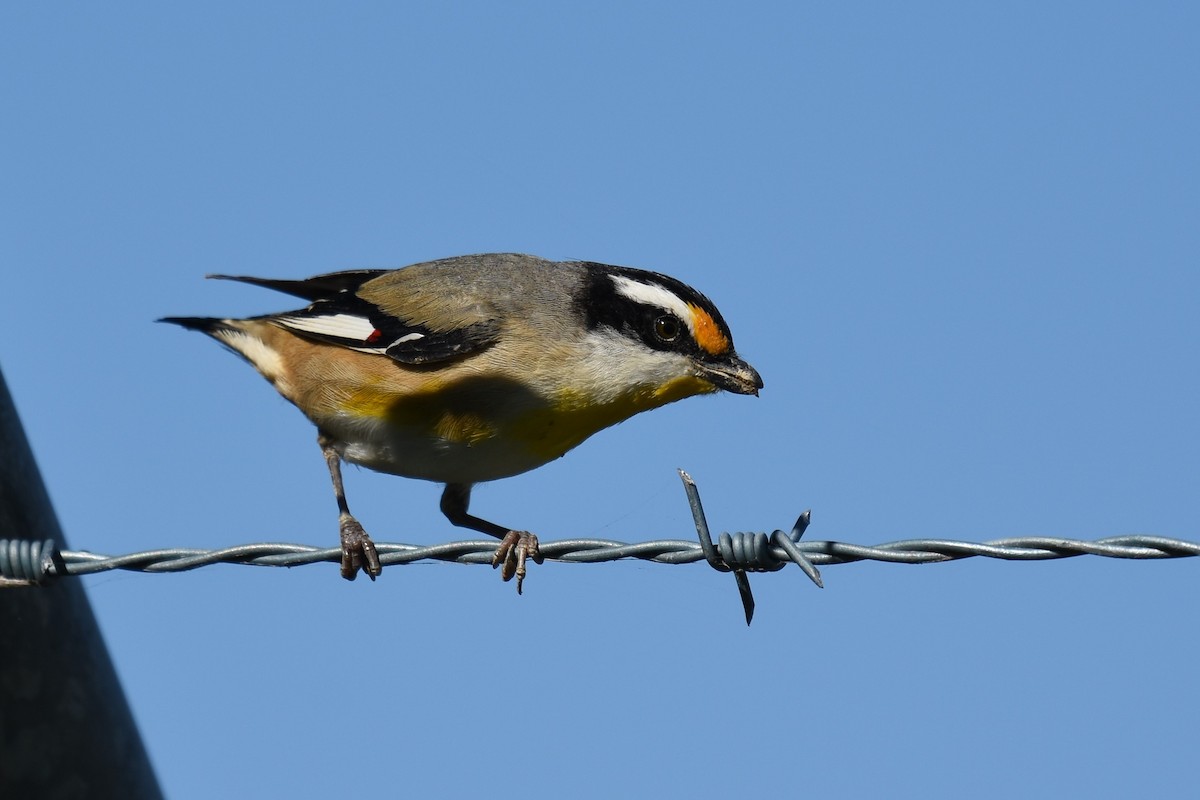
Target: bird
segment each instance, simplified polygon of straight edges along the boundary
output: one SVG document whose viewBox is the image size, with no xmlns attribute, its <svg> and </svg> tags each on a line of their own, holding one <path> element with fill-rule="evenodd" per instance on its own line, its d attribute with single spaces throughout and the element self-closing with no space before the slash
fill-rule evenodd
<svg viewBox="0 0 1200 800">
<path fill-rule="evenodd" d="M 282 292 L 309 302 L 303 309 L 243 318 L 165 317 L 160 320 L 207 334 L 247 361 L 314 424 L 338 506 L 342 577 L 354 581 L 360 570 L 374 580 L 382 570 L 375 544 L 348 507 L 341 470 L 343 462 L 390 474 L 444 484 L 439 509 L 452 524 L 500 539 L 492 564 L 522 592 L 527 559 L 542 564 L 537 536 L 468 514 L 472 485 L 523 473 L 557 459 L 599 431 L 643 412 L 692 396 L 722 391 L 757 396 L 764 383 L 758 372 L 736 353 L 729 327 L 712 301 L 682 281 L 654 271 L 585 261 L 553 261 L 526 254 L 490 253 L 443 258 L 394 269 L 358 269 L 295 279 L 208 275 Z"/>
</svg>

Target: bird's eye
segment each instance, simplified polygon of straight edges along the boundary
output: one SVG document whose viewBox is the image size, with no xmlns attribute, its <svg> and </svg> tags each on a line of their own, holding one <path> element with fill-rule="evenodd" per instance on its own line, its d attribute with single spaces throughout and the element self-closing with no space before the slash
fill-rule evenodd
<svg viewBox="0 0 1200 800">
<path fill-rule="evenodd" d="M 672 342 L 679 338 L 681 328 L 679 320 L 675 317 L 671 315 L 666 315 L 655 318 L 654 322 L 654 331 L 656 336 L 661 340 L 665 342 Z"/>
</svg>

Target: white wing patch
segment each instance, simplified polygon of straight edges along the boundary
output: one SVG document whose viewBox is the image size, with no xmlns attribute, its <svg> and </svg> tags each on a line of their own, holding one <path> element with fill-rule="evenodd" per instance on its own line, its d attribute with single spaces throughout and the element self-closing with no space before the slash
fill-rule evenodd
<svg viewBox="0 0 1200 800">
<path fill-rule="evenodd" d="M 282 316 L 275 318 L 275 322 L 289 329 L 321 337 L 331 337 L 345 341 L 338 343 L 354 351 L 373 354 L 385 354 L 391 346 L 425 338 L 425 334 L 419 331 L 412 331 L 392 341 L 379 340 L 379 332 L 367 318 L 353 314 L 341 313 L 313 316 Z M 363 346 L 352 346 L 348 342 L 361 342 Z"/>
<path fill-rule="evenodd" d="M 693 315 L 687 304 L 675 293 L 658 284 L 640 282 L 621 275 L 610 275 L 618 293 L 637 302 L 652 305 L 674 314 L 687 325 L 694 335 Z"/>
<path fill-rule="evenodd" d="M 417 340 L 425 337 L 425 334 L 418 332 L 411 332 L 397 339 L 390 344 L 398 344 Z"/>
<path fill-rule="evenodd" d="M 288 316 L 278 317 L 276 321 L 283 326 L 299 331 L 319 335 L 331 336 L 351 340 L 366 342 L 376 329 L 372 323 L 364 317 L 349 314 L 340 313 L 318 316 Z"/>
</svg>

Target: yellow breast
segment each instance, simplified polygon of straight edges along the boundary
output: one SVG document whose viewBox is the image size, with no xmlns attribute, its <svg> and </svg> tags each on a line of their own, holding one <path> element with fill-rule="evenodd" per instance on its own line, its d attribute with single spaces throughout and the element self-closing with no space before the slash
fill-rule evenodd
<svg viewBox="0 0 1200 800">
<path fill-rule="evenodd" d="M 696 377 L 681 377 L 649 390 L 632 391 L 606 403 L 595 403 L 593 399 L 571 390 L 560 391 L 552 401 L 533 395 L 527 388 L 485 379 L 465 379 L 446 385 L 432 380 L 419 391 L 397 396 L 377 386 L 360 386 L 347 396 L 341 405 L 343 413 L 384 421 L 389 427 L 405 428 L 413 434 L 454 445 L 479 446 L 485 443 L 524 451 L 542 463 L 561 456 L 597 432 L 639 413 L 694 395 L 714 391 L 712 385 Z"/>
<path fill-rule="evenodd" d="M 637 414 L 688 397 L 714 391 L 714 387 L 706 381 L 691 376 L 674 379 L 652 390 L 633 391 L 606 403 L 595 403 L 589 398 L 572 391 L 560 392 L 555 405 L 535 410 L 523 415 L 513 427 L 514 438 L 548 460 L 560 456 L 599 431 L 623 421 Z"/>
</svg>

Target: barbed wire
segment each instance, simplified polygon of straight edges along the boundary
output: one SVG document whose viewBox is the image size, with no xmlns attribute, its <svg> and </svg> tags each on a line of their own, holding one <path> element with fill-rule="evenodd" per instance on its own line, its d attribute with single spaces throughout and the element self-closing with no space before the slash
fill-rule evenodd
<svg viewBox="0 0 1200 800">
<path fill-rule="evenodd" d="M 681 470 L 699 541 L 668 539 L 631 543 L 604 539 L 578 538 L 539 543 L 543 558 L 571 563 L 594 563 L 633 559 L 669 564 L 685 564 L 706 560 L 716 570 L 734 573 L 749 625 L 755 609 L 747 572 L 774 572 L 793 562 L 819 587 L 824 586 L 817 566 L 873 561 L 904 564 L 939 563 L 977 557 L 1016 561 L 1051 560 L 1088 555 L 1125 559 L 1168 559 L 1200 556 L 1200 543 L 1148 535 L 1116 536 L 1093 541 L 1048 537 L 1017 537 L 981 542 L 940 539 L 908 539 L 871 546 L 834 541 L 800 541 L 812 518 L 809 511 L 804 512 L 790 531 L 722 533 L 714 545 L 695 483 Z M 38 542 L 16 539 L 0 539 L 0 587 L 40 585 L 56 578 L 119 570 L 153 573 L 181 572 L 218 564 L 282 567 L 341 561 L 341 548 L 321 548 L 299 544 L 258 542 L 217 549 L 167 548 L 115 556 L 68 550 L 59 551 L 53 541 Z M 375 543 L 382 566 L 391 566 L 430 560 L 469 564 L 491 564 L 498 545 L 494 540 L 470 540 L 422 546 L 398 543 Z"/>
</svg>

